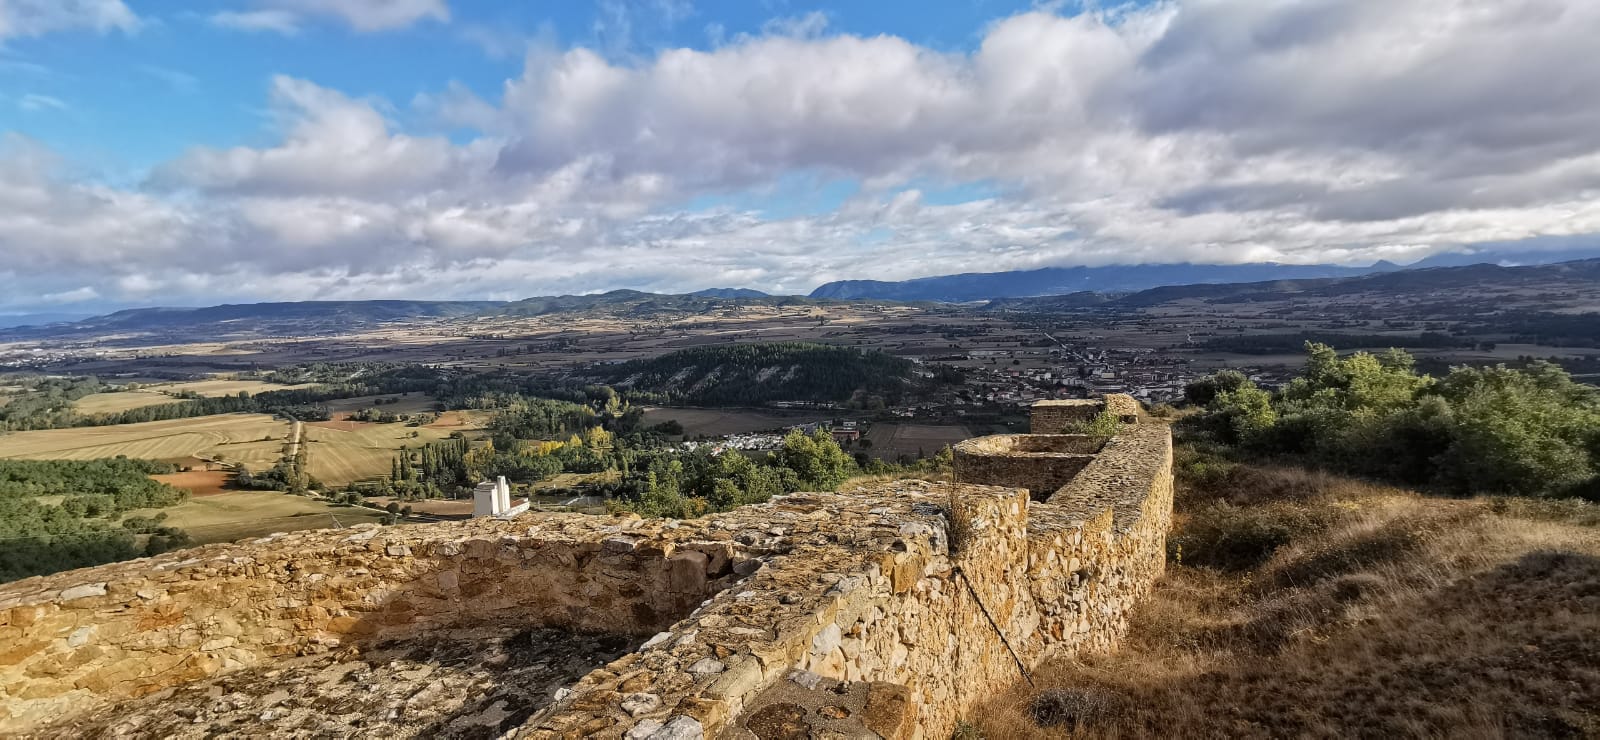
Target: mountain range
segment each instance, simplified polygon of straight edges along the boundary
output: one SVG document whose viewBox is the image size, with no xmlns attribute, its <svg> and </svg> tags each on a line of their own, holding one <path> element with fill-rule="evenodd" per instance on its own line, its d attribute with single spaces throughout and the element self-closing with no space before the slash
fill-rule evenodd
<svg viewBox="0 0 1600 740">
<path fill-rule="evenodd" d="M 907 301 L 969 302 L 1017 297 L 1058 296 L 1084 292 L 1105 294 L 1135 292 L 1163 286 L 1262 282 L 1267 281 L 1352 277 L 1370 274 L 1487 263 L 1507 266 L 1551 263 L 1600 257 L 1600 248 L 1582 248 L 1559 251 L 1535 252 L 1494 250 L 1436 255 L 1405 267 L 1384 260 L 1365 267 L 1348 267 L 1333 265 L 1290 265 L 1274 263 L 1253 263 L 1233 265 L 1179 264 L 1118 265 L 1095 267 L 1054 267 L 1031 270 L 990 273 L 971 273 L 897 281 L 849 280 L 826 283 L 811 292 L 810 298 L 846 300 L 869 299 Z"/>
<path fill-rule="evenodd" d="M 421 301 L 397 300 L 280 302 L 185 308 L 135 308 L 84 319 L 25 326 L 0 324 L 0 338 L 11 340 L 67 339 L 184 331 L 216 336 L 275 336 L 329 334 L 405 320 L 475 316 L 532 316 L 598 310 L 614 314 L 645 316 L 662 312 L 697 313 L 724 303 L 784 305 L 829 300 L 880 300 L 906 302 L 987 302 L 989 308 L 1084 308 L 1113 303 L 1126 307 L 1149 305 L 1182 297 L 1204 297 L 1272 288 L 1298 290 L 1322 284 L 1337 286 L 1350 279 L 1388 277 L 1410 284 L 1414 279 L 1442 280 L 1449 275 L 1480 277 L 1506 269 L 1493 263 L 1548 264 L 1566 258 L 1600 257 L 1600 249 L 1536 253 L 1482 252 L 1471 255 L 1444 255 L 1404 267 L 1383 261 L 1367 267 L 1262 263 L 1238 265 L 1200 265 L 1188 264 L 1045 268 L 1036 270 L 944 276 L 902 281 L 840 281 L 820 286 L 808 296 L 775 296 L 745 288 L 716 288 L 685 294 L 660 294 L 621 289 L 599 294 L 534 297 L 516 301 Z M 1381 282 L 1362 283 L 1369 289 L 1381 288 Z M 1447 266 L 1466 261 L 1464 268 Z"/>
</svg>

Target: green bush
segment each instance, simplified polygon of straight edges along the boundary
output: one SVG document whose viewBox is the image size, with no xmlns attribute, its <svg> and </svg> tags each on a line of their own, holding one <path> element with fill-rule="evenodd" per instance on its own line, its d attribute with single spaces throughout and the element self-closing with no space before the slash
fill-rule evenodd
<svg viewBox="0 0 1600 740">
<path fill-rule="evenodd" d="M 1274 393 L 1259 388 L 1235 371 L 1224 371 L 1189 386 L 1189 399 L 1206 402 L 1204 412 L 1183 421 L 1185 429 L 1242 453 L 1288 459 L 1333 470 L 1440 488 L 1453 493 L 1500 493 L 1518 495 L 1600 497 L 1600 396 L 1594 388 L 1573 382 L 1567 373 L 1551 363 L 1533 362 L 1527 367 L 1454 368 L 1442 381 L 1416 371 L 1413 358 L 1397 349 L 1378 355 L 1360 352 L 1341 358 L 1327 345 L 1307 344 L 1308 360 L 1302 374 Z"/>
</svg>

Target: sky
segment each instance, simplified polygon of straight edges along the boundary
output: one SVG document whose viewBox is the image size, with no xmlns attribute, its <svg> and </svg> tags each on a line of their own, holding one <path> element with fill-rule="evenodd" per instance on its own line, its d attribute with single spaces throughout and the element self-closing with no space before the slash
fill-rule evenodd
<svg viewBox="0 0 1600 740">
<path fill-rule="evenodd" d="M 1085 0 L 1049 3 L 978 0 L 807 3 L 784 0 L 0 0 L 0 313 L 306 299 L 505 299 L 629 288 L 670 293 L 722 286 L 801 294 L 828 280 L 905 278 L 1054 266 L 1185 262 L 1402 263 L 1491 242 L 1501 249 L 1583 241 L 1600 232 L 1600 4 L 1589 0 Z"/>
</svg>

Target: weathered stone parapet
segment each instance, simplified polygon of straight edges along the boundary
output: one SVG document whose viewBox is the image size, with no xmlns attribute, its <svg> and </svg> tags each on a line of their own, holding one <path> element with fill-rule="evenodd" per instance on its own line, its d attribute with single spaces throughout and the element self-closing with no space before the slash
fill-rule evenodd
<svg viewBox="0 0 1600 740">
<path fill-rule="evenodd" d="M 1103 411 L 1109 411 L 1125 423 L 1135 423 L 1139 421 L 1141 407 L 1137 399 L 1125 394 L 1108 394 L 1098 399 L 1045 400 L 1036 402 L 1031 406 L 1030 432 L 1034 434 L 1058 434 L 1074 431 L 1081 425 L 1091 421 Z"/>
<path fill-rule="evenodd" d="M 967 440 L 955 445 L 952 451 L 955 477 L 958 481 L 1025 488 L 1037 500 L 1043 500 L 1067 483 L 1092 462 L 1106 440 L 1082 435 L 1043 434 L 1013 435 L 991 436 Z"/>
<path fill-rule="evenodd" d="M 1030 432 L 1034 434 L 1059 434 L 1093 420 L 1106 406 L 1102 399 L 1037 400 L 1031 407 L 1030 420 Z"/>
</svg>

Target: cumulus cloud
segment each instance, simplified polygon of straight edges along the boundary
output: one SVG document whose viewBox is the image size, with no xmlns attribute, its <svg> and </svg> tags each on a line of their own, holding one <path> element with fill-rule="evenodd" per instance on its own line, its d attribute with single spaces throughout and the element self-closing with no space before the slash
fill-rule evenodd
<svg viewBox="0 0 1600 740">
<path fill-rule="evenodd" d="M 339 21 L 360 32 L 390 31 L 409 27 L 423 21 L 449 22 L 451 16 L 446 0 L 255 0 L 254 9 L 222 11 L 212 14 L 209 19 L 214 25 L 246 31 L 268 31 L 289 34 L 298 33 L 305 18 L 323 18 Z"/>
<path fill-rule="evenodd" d="M 0 41 L 13 37 L 32 37 L 54 32 L 82 30 L 104 33 L 115 31 L 130 33 L 139 28 L 139 18 L 120 0 L 0 0 Z"/>
<path fill-rule="evenodd" d="M 24 251 L 36 264 L 86 270 L 67 290 L 90 284 L 107 296 L 219 294 L 256 297 L 528 294 L 630 287 L 679 291 L 723 283 L 802 292 L 825 280 L 1080 264 L 1193 261 L 1406 261 L 1461 244 L 1600 234 L 1600 66 L 1577 63 L 1600 32 L 1600 4 L 1536 0 L 1311 0 L 1291 4 L 1233 0 L 1188 0 L 1070 16 L 1038 11 L 999 20 L 969 53 L 933 50 L 897 37 L 830 34 L 819 17 L 778 24 L 707 50 L 669 49 L 641 59 L 537 46 L 499 91 L 475 91 L 457 83 L 411 101 L 430 119 L 477 132 L 467 140 L 413 133 L 391 119 L 388 101 L 362 99 L 300 79 L 277 77 L 268 94 L 282 137 L 268 147 L 197 148 L 155 170 L 145 190 L 123 191 L 63 179 L 26 156 L 0 160 L 0 211 L 56 250 L 32 247 L 0 222 L 0 254 Z M 773 184 L 795 177 L 860 184 L 859 192 L 836 207 L 777 218 L 749 204 Z M 98 239 L 115 245 L 121 279 L 93 278 L 84 265 Z M 409 21 L 449 18 L 443 3 L 418 2 Z M 207 255 L 205 260 L 170 261 L 185 249 Z M 306 6 L 279 1 L 270 7 L 304 13 Z"/>
</svg>

